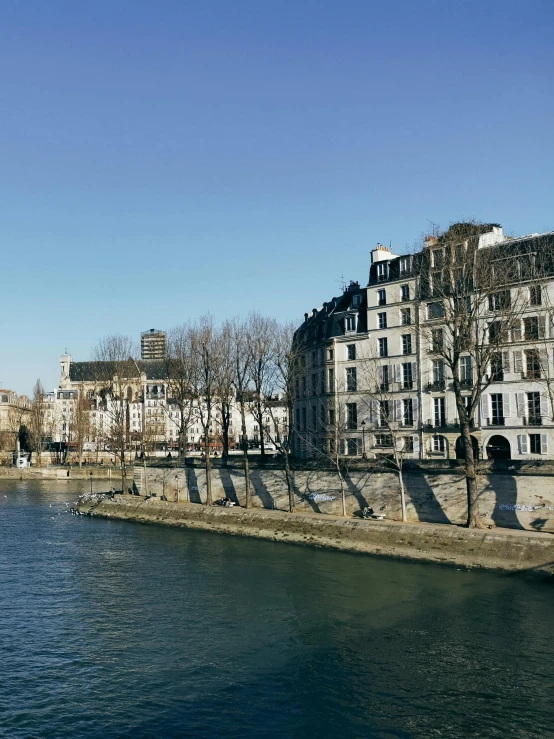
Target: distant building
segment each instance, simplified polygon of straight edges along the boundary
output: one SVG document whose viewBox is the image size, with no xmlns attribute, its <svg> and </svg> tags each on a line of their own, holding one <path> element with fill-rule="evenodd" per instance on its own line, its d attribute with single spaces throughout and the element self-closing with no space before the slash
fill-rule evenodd
<svg viewBox="0 0 554 739">
<path fill-rule="evenodd" d="M 4 449 L 11 449 L 15 448 L 16 438 L 21 426 L 26 424 L 29 418 L 31 406 L 31 402 L 27 396 L 18 396 L 14 391 L 7 389 L 0 389 L 0 446 Z"/>
<path fill-rule="evenodd" d="M 164 331 L 158 330 L 152 328 L 151 330 L 141 333 L 141 360 L 160 359 L 165 359 L 167 355 L 167 336 Z"/>
</svg>

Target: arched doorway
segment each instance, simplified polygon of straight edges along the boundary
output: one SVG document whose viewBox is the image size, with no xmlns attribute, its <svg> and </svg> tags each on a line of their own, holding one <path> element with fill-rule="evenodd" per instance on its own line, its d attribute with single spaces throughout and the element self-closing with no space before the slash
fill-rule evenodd
<svg viewBox="0 0 554 739">
<path fill-rule="evenodd" d="M 464 459 L 464 449 L 463 440 L 462 436 L 459 436 L 456 441 L 455 446 L 456 459 Z M 476 461 L 479 457 L 479 445 L 477 439 L 473 436 L 471 436 L 472 445 L 473 449 L 473 456 Z"/>
<path fill-rule="evenodd" d="M 511 454 L 510 443 L 504 436 L 498 435 L 494 435 L 488 439 L 486 446 L 487 459 L 494 459 L 507 460 L 511 459 Z"/>
</svg>

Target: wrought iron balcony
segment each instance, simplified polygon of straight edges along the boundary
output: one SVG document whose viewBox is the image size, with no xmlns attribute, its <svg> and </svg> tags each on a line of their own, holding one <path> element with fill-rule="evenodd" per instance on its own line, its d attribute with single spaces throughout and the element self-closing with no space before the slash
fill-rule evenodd
<svg viewBox="0 0 554 739">
<path fill-rule="evenodd" d="M 521 420 L 523 420 L 523 425 L 526 426 L 541 426 L 542 424 L 542 417 L 540 416 L 535 415 L 531 416 L 525 417 Z"/>
<path fill-rule="evenodd" d="M 445 380 L 437 380 L 427 384 L 427 390 L 430 392 L 444 391 L 446 386 Z"/>
</svg>

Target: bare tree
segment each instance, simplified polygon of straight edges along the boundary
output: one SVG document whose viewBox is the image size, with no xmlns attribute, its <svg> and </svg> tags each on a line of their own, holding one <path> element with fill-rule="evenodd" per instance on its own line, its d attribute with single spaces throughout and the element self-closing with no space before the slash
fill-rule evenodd
<svg viewBox="0 0 554 739">
<path fill-rule="evenodd" d="M 176 407 L 178 413 L 169 420 L 176 425 L 179 439 L 179 455 L 186 465 L 186 456 L 188 449 L 188 440 L 189 430 L 197 418 L 197 409 L 195 393 L 198 365 L 193 354 L 193 346 L 194 332 L 190 325 L 185 324 L 176 327 L 170 331 L 168 346 L 168 357 L 166 361 L 168 381 L 168 398 L 170 403 Z"/>
<path fill-rule="evenodd" d="M 518 285 L 512 257 L 506 241 L 479 249 L 479 235 L 491 230 L 491 226 L 472 223 L 457 223 L 425 247 L 417 257 L 422 313 L 420 328 L 421 338 L 433 358 L 433 367 L 428 385 L 431 391 L 445 390 L 446 380 L 452 381 L 463 448 L 468 507 L 467 527 L 480 527 L 475 458 L 471 432 L 482 394 L 495 378 L 511 333 L 520 322 L 525 303 L 523 292 Z"/>
<path fill-rule="evenodd" d="M 217 339 L 217 334 L 211 315 L 207 315 L 200 318 L 198 326 L 193 329 L 192 340 L 192 350 L 197 362 L 197 369 L 194 374 L 195 380 L 194 394 L 198 401 L 198 415 L 204 436 L 205 444 L 205 464 L 207 497 L 206 504 L 212 506 L 211 469 L 210 442 L 213 436 L 213 426 L 218 396 L 218 368 L 221 360 L 220 353 L 220 346 Z"/>
<path fill-rule="evenodd" d="M 295 326 L 291 323 L 275 326 L 272 337 L 271 358 L 264 380 L 265 412 L 270 415 L 273 425 L 273 433 L 270 437 L 277 449 L 283 455 L 290 513 L 295 511 L 294 478 L 291 464 L 291 456 L 293 452 L 296 430 L 293 413 L 296 383 L 301 357 L 305 349 L 299 337 L 294 342 Z M 282 422 L 277 410 L 283 404 L 286 410 L 286 417 L 285 428 L 278 427 Z"/>
<path fill-rule="evenodd" d="M 91 401 L 87 398 L 85 389 L 82 383 L 77 396 L 73 405 L 73 415 L 70 427 L 70 438 L 76 445 L 79 467 L 82 468 L 83 451 L 84 445 L 91 435 Z"/>
<path fill-rule="evenodd" d="M 371 463 L 372 471 L 379 469 L 394 470 L 399 481 L 401 517 L 403 522 L 407 521 L 405 488 L 403 472 L 405 455 L 414 451 L 414 438 L 409 432 L 418 421 L 417 397 L 400 399 L 398 394 L 392 391 L 394 387 L 404 387 L 411 390 L 413 381 L 411 370 L 406 380 L 398 375 L 402 370 L 402 365 L 395 364 L 390 360 L 374 356 L 368 352 L 357 357 L 357 374 L 358 402 L 347 404 L 347 425 L 353 429 L 359 429 L 362 423 L 364 432 L 366 424 L 374 431 L 381 454 L 376 454 L 376 461 Z M 367 459 L 365 444 L 365 433 L 362 433 L 362 458 Z M 358 414 L 358 405 L 362 412 Z"/>
<path fill-rule="evenodd" d="M 229 322 L 225 322 L 217 334 L 217 354 L 219 358 L 215 368 L 217 388 L 216 393 L 216 405 L 219 416 L 218 421 L 221 430 L 222 448 L 222 462 L 225 467 L 227 463 L 230 443 L 230 431 L 233 400 L 234 382 L 233 339 L 233 331 Z"/>
<path fill-rule="evenodd" d="M 247 403 L 249 395 L 249 377 L 250 359 L 249 352 L 250 348 L 248 322 L 236 317 L 227 324 L 227 329 L 230 333 L 231 337 L 232 365 L 232 379 L 241 419 L 241 427 L 240 444 L 243 456 L 245 483 L 245 504 L 248 509 L 251 503 L 248 449 L 248 441 L 246 423 Z"/>
<path fill-rule="evenodd" d="M 33 389 L 33 396 L 28 428 L 30 440 L 37 457 L 37 465 L 40 466 L 45 430 L 46 409 L 45 392 L 40 379 L 37 379 Z"/>
<path fill-rule="evenodd" d="M 263 460 L 265 454 L 264 435 L 264 388 L 266 384 L 266 375 L 269 371 L 272 359 L 272 338 L 279 328 L 275 319 L 265 317 L 253 311 L 248 318 L 248 343 L 249 371 L 252 399 L 248 404 L 250 412 L 259 428 L 260 440 L 260 453 Z"/>
<path fill-rule="evenodd" d="M 127 489 L 127 475 L 125 454 L 130 433 L 129 428 L 129 404 L 133 395 L 133 386 L 137 384 L 139 376 L 138 368 L 133 359 L 135 352 L 135 346 L 130 338 L 122 335 L 111 335 L 102 339 L 93 351 L 96 392 L 99 399 L 100 407 L 109 422 L 105 432 L 111 449 L 119 460 L 121 468 L 121 481 L 123 494 Z"/>
</svg>

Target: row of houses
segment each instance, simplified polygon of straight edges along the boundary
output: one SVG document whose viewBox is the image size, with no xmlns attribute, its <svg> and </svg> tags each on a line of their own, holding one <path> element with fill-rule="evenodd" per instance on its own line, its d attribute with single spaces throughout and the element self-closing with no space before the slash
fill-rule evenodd
<svg viewBox="0 0 554 739">
<path fill-rule="evenodd" d="M 463 456 L 453 382 L 441 350 L 444 334 L 444 290 L 438 300 L 433 285 L 433 275 L 444 275 L 445 267 L 455 283 L 457 266 L 455 249 L 445 253 L 444 242 L 430 236 L 419 254 L 399 256 L 380 244 L 372 251 L 369 278 L 365 287 L 354 281 L 342 293 L 306 315 L 294 338 L 300 351 L 294 408 L 296 434 L 295 453 L 305 458 L 322 453 L 336 437 L 342 455 L 374 458 L 391 453 L 393 445 L 399 445 L 407 459 L 451 459 Z M 554 375 L 554 271 L 548 266 L 548 277 L 537 280 L 536 260 L 554 257 L 554 233 L 538 234 L 509 240 L 497 224 L 479 230 L 477 246 L 484 265 L 501 257 L 509 266 L 512 283 L 489 295 L 479 319 L 483 326 L 483 341 L 501 331 L 506 333 L 500 350 L 493 355 L 485 376 L 478 378 L 471 350 L 461 355 L 458 380 L 467 404 L 478 379 L 486 386 L 473 418 L 472 443 L 478 458 L 515 459 L 554 458 L 554 432 L 551 379 Z M 518 300 L 522 309 L 510 314 L 510 326 L 505 326 L 506 307 Z M 445 257 L 453 262 L 445 266 Z"/>
<path fill-rule="evenodd" d="M 108 362 L 74 362 L 67 352 L 60 357 L 61 375 L 59 388 L 46 396 L 48 402 L 46 428 L 52 428 L 52 441 L 72 444 L 76 436 L 76 408 L 80 395 L 85 399 L 89 421 L 86 449 L 97 449 L 108 445 L 114 423 L 113 399 L 102 397 L 102 386 L 111 381 L 119 382 L 124 400 L 117 412 L 124 413 L 125 435 L 129 448 L 170 451 L 178 448 L 181 423 L 181 409 L 172 394 L 172 383 L 168 375 L 168 362 L 165 358 L 135 360 L 131 358 L 122 364 L 110 368 Z M 265 414 L 260 425 L 251 413 L 247 413 L 246 422 L 247 437 L 251 447 L 259 447 L 263 441 L 268 446 L 274 438 L 287 438 L 287 414 L 284 404 L 275 399 L 271 414 Z M 215 410 L 207 439 L 197 411 L 197 404 L 193 403 L 191 411 L 186 410 L 188 450 L 201 450 L 208 443 L 213 450 L 222 448 L 222 420 L 220 411 Z M 231 400 L 229 428 L 229 444 L 231 449 L 238 448 L 241 431 L 241 420 L 237 403 Z"/>
</svg>

